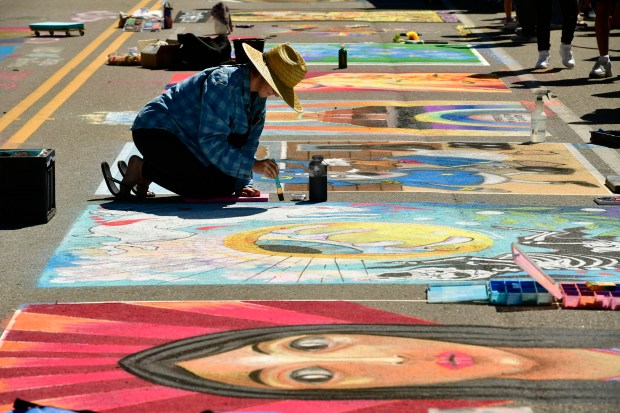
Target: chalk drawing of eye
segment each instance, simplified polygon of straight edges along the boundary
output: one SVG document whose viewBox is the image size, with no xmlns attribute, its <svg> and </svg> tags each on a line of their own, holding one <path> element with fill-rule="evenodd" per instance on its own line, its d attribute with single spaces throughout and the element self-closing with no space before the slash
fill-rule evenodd
<svg viewBox="0 0 620 413">
<path fill-rule="evenodd" d="M 329 341 L 325 337 L 319 336 L 311 336 L 309 337 L 303 337 L 295 340 L 290 343 L 290 347 L 296 349 L 296 350 L 309 351 L 323 350 L 329 346 Z"/>
<path fill-rule="evenodd" d="M 317 366 L 313 366 L 296 370 L 290 373 L 290 379 L 303 383 L 324 383 L 332 379 L 334 375 L 331 371 L 325 369 Z"/>
</svg>

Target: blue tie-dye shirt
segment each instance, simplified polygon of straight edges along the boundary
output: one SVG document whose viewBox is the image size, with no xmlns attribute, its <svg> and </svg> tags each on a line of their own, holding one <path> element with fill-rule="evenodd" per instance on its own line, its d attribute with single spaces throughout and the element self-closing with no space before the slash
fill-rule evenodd
<svg viewBox="0 0 620 413">
<path fill-rule="evenodd" d="M 266 99 L 255 96 L 253 100 L 250 93 L 250 72 L 249 65 L 211 67 L 174 85 L 144 106 L 138 114 L 131 129 L 164 129 L 173 133 L 207 166 L 214 165 L 223 172 L 237 178 L 237 190 L 250 183 L 256 152 L 265 121 L 266 107 Z M 228 144 L 228 136 L 232 134 L 245 135 L 252 119 L 247 144 L 240 149 Z"/>
</svg>

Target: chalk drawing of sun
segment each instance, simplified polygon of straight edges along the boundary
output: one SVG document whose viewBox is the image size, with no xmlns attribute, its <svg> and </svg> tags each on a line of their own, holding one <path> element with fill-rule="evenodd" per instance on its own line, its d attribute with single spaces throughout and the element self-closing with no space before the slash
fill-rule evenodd
<svg viewBox="0 0 620 413">
<path fill-rule="evenodd" d="M 362 222 L 335 222 L 329 223 L 296 224 L 266 227 L 238 233 L 228 236 L 224 241 L 226 247 L 245 252 L 281 256 L 311 257 L 324 258 L 387 259 L 415 258 L 457 255 L 486 249 L 493 244 L 492 238 L 480 233 L 451 227 L 432 225 L 401 223 Z"/>
</svg>

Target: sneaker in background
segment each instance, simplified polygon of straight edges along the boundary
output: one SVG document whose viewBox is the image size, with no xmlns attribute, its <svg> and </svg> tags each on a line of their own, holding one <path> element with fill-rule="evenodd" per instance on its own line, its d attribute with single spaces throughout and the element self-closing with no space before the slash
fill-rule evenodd
<svg viewBox="0 0 620 413">
<path fill-rule="evenodd" d="M 595 78 L 599 79 L 611 77 L 612 73 L 611 61 L 609 56 L 600 56 L 597 60 L 594 66 L 589 75 L 590 78 Z"/>
<path fill-rule="evenodd" d="M 567 44 L 561 43 L 559 52 L 563 65 L 568 68 L 574 68 L 575 64 L 575 61 L 574 56 L 572 50 L 572 44 Z"/>
<path fill-rule="evenodd" d="M 515 31 L 518 25 L 518 23 L 516 19 L 512 17 L 506 17 L 502 20 L 503 24 L 503 29 L 501 30 L 509 32 L 514 31 Z"/>
<path fill-rule="evenodd" d="M 515 31 L 516 36 L 512 36 L 511 40 L 515 42 L 526 43 L 536 43 L 537 41 L 537 37 L 535 32 L 533 33 L 524 32 L 522 28 L 523 27 L 518 27 Z"/>
<path fill-rule="evenodd" d="M 535 66 L 535 69 L 547 69 L 549 66 L 550 54 L 548 50 L 542 50 L 544 51 L 539 51 L 539 57 L 537 62 Z"/>
</svg>

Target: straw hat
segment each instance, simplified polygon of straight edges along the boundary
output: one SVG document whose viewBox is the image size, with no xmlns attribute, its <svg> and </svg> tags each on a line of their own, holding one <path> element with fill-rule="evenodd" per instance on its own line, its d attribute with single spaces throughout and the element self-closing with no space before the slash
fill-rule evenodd
<svg viewBox="0 0 620 413">
<path fill-rule="evenodd" d="M 246 43 L 243 43 L 243 47 L 248 57 L 263 77 L 291 108 L 298 112 L 303 112 L 302 107 L 293 89 L 304 77 L 307 72 L 307 66 L 302 56 L 294 49 L 288 43 L 280 44 L 264 53 L 257 50 Z"/>
</svg>

